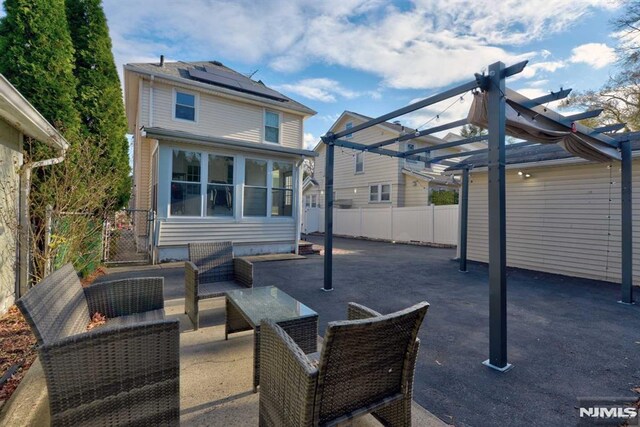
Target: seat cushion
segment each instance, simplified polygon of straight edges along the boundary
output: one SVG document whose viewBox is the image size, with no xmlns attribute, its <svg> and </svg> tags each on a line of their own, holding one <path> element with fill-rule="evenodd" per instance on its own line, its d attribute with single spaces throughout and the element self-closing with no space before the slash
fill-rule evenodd
<svg viewBox="0 0 640 427">
<path fill-rule="evenodd" d="M 213 298 L 218 297 L 224 296 L 227 291 L 242 289 L 247 289 L 246 287 L 234 281 L 219 281 L 221 282 L 205 283 L 199 283 L 198 294 L 199 299 Z"/>
<path fill-rule="evenodd" d="M 159 309 L 141 313 L 137 313 L 129 315 L 112 318 L 107 320 L 105 327 L 111 327 L 124 326 L 144 322 L 150 321 L 163 320 L 165 316 L 164 309 Z"/>
</svg>

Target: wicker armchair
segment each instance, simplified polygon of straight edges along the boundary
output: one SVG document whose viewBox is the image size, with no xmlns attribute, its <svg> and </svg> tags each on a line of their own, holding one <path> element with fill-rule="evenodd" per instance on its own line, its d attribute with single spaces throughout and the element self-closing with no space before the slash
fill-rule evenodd
<svg viewBox="0 0 640 427">
<path fill-rule="evenodd" d="M 185 263 L 185 311 L 192 323 L 195 330 L 199 329 L 199 301 L 203 299 L 222 297 L 227 291 L 245 288 L 251 288 L 253 284 L 253 264 L 243 259 L 233 257 L 233 246 L 231 242 L 206 242 L 204 243 L 192 243 L 188 244 L 189 261 Z"/>
<path fill-rule="evenodd" d="M 306 355 L 278 325 L 267 319 L 261 323 L 259 426 L 325 426 L 334 425 L 370 412 L 386 426 L 410 426 L 413 378 L 419 345 L 417 335 L 429 305 L 425 301 L 407 309 L 387 315 L 382 315 L 361 305 L 350 303 L 348 309 L 348 321 L 330 322 L 327 329 L 321 353 Z"/>
<path fill-rule="evenodd" d="M 18 307 L 28 322 L 37 339 L 39 356 L 46 377 L 52 426 L 179 425 L 179 321 L 164 319 L 163 278 L 131 279 L 101 283 L 83 289 L 71 264 L 67 264 L 44 279 L 17 302 Z M 108 317 L 107 324 L 87 332 L 90 314 L 100 312 Z"/>
</svg>

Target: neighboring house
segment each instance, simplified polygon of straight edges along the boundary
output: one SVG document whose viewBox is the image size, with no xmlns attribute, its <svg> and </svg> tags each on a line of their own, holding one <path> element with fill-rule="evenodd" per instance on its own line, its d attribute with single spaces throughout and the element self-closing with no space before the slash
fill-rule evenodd
<svg viewBox="0 0 640 427">
<path fill-rule="evenodd" d="M 303 120 L 316 113 L 309 108 L 217 62 L 164 62 L 162 57 L 160 63 L 128 64 L 124 66 L 126 110 L 130 133 L 134 134 L 134 208 L 156 212 L 152 249 L 154 260 L 186 259 L 188 242 L 232 240 L 238 254 L 296 251 L 299 236 L 302 160 L 315 154 L 303 148 Z M 141 220 L 135 227 L 142 229 L 145 221 Z"/>
<path fill-rule="evenodd" d="M 15 297 L 19 292 L 18 271 L 20 264 L 18 260 L 19 224 L 22 216 L 22 223 L 28 223 L 28 210 L 20 208 L 20 188 L 28 186 L 28 181 L 21 177 L 23 166 L 23 137 L 30 137 L 40 141 L 59 151 L 65 151 L 68 145 L 64 139 L 47 121 L 4 77 L 0 74 L 0 314 L 4 314 L 14 301 Z M 28 244 L 23 249 L 27 251 L 23 264 L 28 266 Z"/>
<path fill-rule="evenodd" d="M 458 184 L 449 176 L 440 175 L 446 167 L 437 163 L 426 167 L 424 162 L 403 159 L 336 147 L 334 165 L 334 205 L 339 208 L 366 208 L 388 206 L 399 207 L 428 206 L 430 192 L 437 189 L 457 190 Z M 319 155 L 315 160 L 313 180 L 305 182 L 304 194 L 306 207 L 324 207 L 324 177 L 326 152 L 324 143 L 319 142 L 313 150 Z M 384 122 L 367 129 L 344 137 L 344 139 L 367 145 L 408 133 L 415 133 L 415 130 L 403 126 L 397 122 Z M 396 151 L 406 151 L 445 142 L 431 135 L 417 138 L 384 147 Z M 331 127 L 329 131 L 338 132 L 368 121 L 369 117 L 346 110 Z M 463 151 L 459 147 L 431 152 L 430 157 Z"/>
<path fill-rule="evenodd" d="M 617 282 L 621 281 L 621 218 L 620 214 L 621 180 L 620 162 L 596 163 L 574 157 L 556 144 L 524 147 L 509 150 L 506 159 L 506 206 L 507 266 L 522 268 L 572 276 Z M 454 173 L 464 166 L 470 166 L 468 241 L 468 260 L 488 262 L 488 209 L 487 154 L 472 156 L 449 170 Z M 635 284 L 640 283 L 640 143 L 634 143 L 633 148 L 633 276 Z"/>
</svg>

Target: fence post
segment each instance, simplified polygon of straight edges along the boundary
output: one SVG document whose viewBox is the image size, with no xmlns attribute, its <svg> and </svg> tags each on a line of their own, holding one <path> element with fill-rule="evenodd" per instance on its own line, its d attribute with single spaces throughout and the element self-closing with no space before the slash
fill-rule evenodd
<svg viewBox="0 0 640 427">
<path fill-rule="evenodd" d="M 50 204 L 46 206 L 45 221 L 44 249 L 45 264 L 44 262 L 44 277 L 48 276 L 51 271 L 51 253 L 50 249 L 52 229 L 52 220 L 53 208 Z"/>
</svg>

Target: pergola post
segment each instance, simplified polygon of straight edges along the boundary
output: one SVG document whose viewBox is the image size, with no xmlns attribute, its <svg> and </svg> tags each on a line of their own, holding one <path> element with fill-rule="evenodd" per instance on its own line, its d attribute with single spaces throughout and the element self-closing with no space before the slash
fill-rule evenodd
<svg viewBox="0 0 640 427">
<path fill-rule="evenodd" d="M 632 254 L 633 248 L 632 217 L 632 153 L 630 140 L 620 141 L 622 162 L 621 181 L 622 179 L 621 192 L 621 262 L 622 277 L 621 292 L 621 303 L 633 304 L 633 258 Z"/>
<path fill-rule="evenodd" d="M 329 139 L 326 143 L 325 184 L 325 211 L 324 256 L 324 282 L 323 291 L 333 291 L 332 280 L 332 253 L 333 221 L 333 203 L 334 205 L 333 194 L 334 164 L 334 153 L 335 147 L 333 140 Z"/>
<path fill-rule="evenodd" d="M 505 157 L 506 91 L 504 67 L 503 62 L 497 62 L 489 66 L 488 86 L 486 89 L 488 97 L 488 207 L 489 229 L 489 295 L 490 301 L 489 325 L 490 357 L 483 363 L 491 368 L 503 372 L 511 368 L 507 360 L 506 273 L 506 232 Z"/>
<path fill-rule="evenodd" d="M 460 204 L 459 206 L 461 210 L 460 216 L 461 220 L 460 239 L 459 268 L 459 272 L 467 272 L 467 241 L 468 219 L 468 206 L 469 168 L 466 167 L 462 169 L 462 185 L 460 199 Z"/>
</svg>

